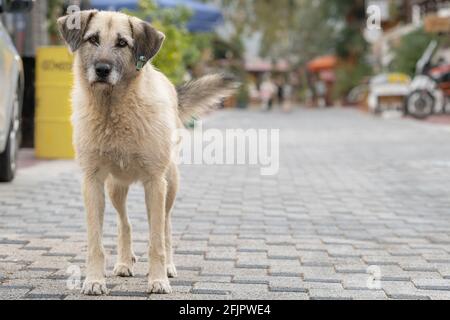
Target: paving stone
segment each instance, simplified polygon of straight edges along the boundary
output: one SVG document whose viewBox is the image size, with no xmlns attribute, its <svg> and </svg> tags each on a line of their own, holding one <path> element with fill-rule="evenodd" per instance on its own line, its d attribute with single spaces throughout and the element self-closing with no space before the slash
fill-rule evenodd
<svg viewBox="0 0 450 320">
<path fill-rule="evenodd" d="M 24 299 L 39 300 L 63 300 L 67 297 L 65 295 L 57 294 L 40 294 L 28 293 L 23 297 Z"/>
<path fill-rule="evenodd" d="M 234 276 L 232 280 L 233 283 L 246 284 L 260 284 L 269 285 L 269 281 L 270 283 L 269 277 L 247 276 Z"/>
<path fill-rule="evenodd" d="M 269 286 L 269 291 L 272 292 L 302 292 L 306 293 L 309 291 L 305 288 L 297 287 L 285 287 Z"/>
<path fill-rule="evenodd" d="M 225 293 L 219 292 L 221 293 L 214 292 L 210 293 L 207 291 L 196 290 L 196 291 L 189 293 L 175 293 L 168 295 L 152 295 L 147 299 L 152 300 L 194 300 L 202 301 L 207 300 L 205 301 L 212 300 L 231 300 L 232 298 L 231 294 Z"/>
<path fill-rule="evenodd" d="M 117 253 L 116 214 L 108 200 L 106 208 L 104 231 L 104 243 L 107 256 L 107 283 L 112 295 L 101 297 L 83 297 L 78 289 L 67 289 L 68 267 L 79 266 L 84 279 L 86 253 L 84 211 L 80 189 L 80 171 L 73 161 L 37 161 L 35 165 L 21 169 L 13 184 L 0 184 L 0 299 L 90 299 L 94 300 L 243 299 L 450 299 L 450 222 L 448 218 L 450 178 L 447 161 L 450 156 L 450 147 L 444 127 L 420 123 L 407 119 L 382 119 L 345 108 L 331 108 L 324 110 L 299 109 L 288 115 L 275 111 L 269 115 L 249 110 L 219 112 L 208 118 L 203 127 L 224 130 L 231 127 L 281 129 L 279 174 L 274 176 L 261 176 L 258 166 L 180 166 L 181 180 L 180 190 L 173 214 L 174 244 L 178 278 L 170 280 L 174 293 L 170 295 L 147 295 L 148 245 L 148 229 L 143 189 L 139 186 L 131 186 L 128 207 L 133 228 L 134 250 L 139 257 L 134 278 L 125 279 L 111 276 Z M 369 266 L 380 268 L 380 290 L 368 290 Z"/>
<path fill-rule="evenodd" d="M 381 290 L 346 290 L 348 294 L 350 294 L 354 300 L 384 300 L 388 298 L 386 294 Z"/>
<path fill-rule="evenodd" d="M 149 295 L 144 291 L 119 291 L 115 290 L 111 292 L 110 295 L 114 297 L 132 297 L 130 298 L 140 297 L 147 298 Z"/>
<path fill-rule="evenodd" d="M 446 290 L 419 290 L 420 293 L 427 296 L 432 300 L 446 300 L 446 301 L 450 300 L 450 291 Z"/>
<path fill-rule="evenodd" d="M 450 280 L 444 279 L 416 279 L 418 280 L 413 280 L 414 285 L 419 289 L 428 290 L 439 290 L 450 291 Z"/>
<path fill-rule="evenodd" d="M 192 289 L 191 292 L 193 294 L 210 295 L 227 295 L 231 293 L 229 291 L 221 290 L 203 289 L 201 289 L 195 288 L 197 289 Z"/>
<path fill-rule="evenodd" d="M 23 240 L 5 239 L 0 239 L 0 244 L 5 245 L 25 245 L 29 243 L 29 241 Z"/>
<path fill-rule="evenodd" d="M 343 290 L 329 289 L 309 289 L 309 293 L 310 299 L 315 300 L 353 300 L 354 297 L 353 297 L 351 293 L 346 290 L 342 289 Z"/>
<path fill-rule="evenodd" d="M 393 295 L 389 295 L 387 296 L 391 299 L 398 300 L 430 300 L 430 297 L 423 295 L 405 294 L 394 294 Z"/>
<path fill-rule="evenodd" d="M 16 288 L 16 289 L 0 286 L 0 297 L 4 300 L 10 300 L 23 299 L 24 297 L 32 288 Z"/>
<path fill-rule="evenodd" d="M 302 292 L 270 292 L 260 291 L 252 293 L 252 299 L 257 300 L 297 300 L 295 301 L 302 300 L 308 300 L 310 296 L 306 293 Z M 248 292 L 233 292 L 231 296 L 233 299 L 240 300 L 248 300 L 248 296 L 249 296 Z"/>
</svg>

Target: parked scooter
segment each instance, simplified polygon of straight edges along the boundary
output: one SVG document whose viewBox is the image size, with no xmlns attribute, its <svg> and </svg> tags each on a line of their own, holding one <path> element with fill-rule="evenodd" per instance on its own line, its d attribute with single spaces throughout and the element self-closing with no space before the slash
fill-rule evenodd
<svg viewBox="0 0 450 320">
<path fill-rule="evenodd" d="M 448 61 L 439 61 L 434 67 L 431 62 L 437 51 L 438 47 L 438 42 L 434 40 L 430 44 L 422 57 L 418 62 L 416 68 L 416 75 L 411 83 L 410 92 L 406 99 L 405 106 L 405 113 L 419 119 L 423 119 L 433 114 L 442 113 L 446 112 L 447 106 L 450 102 L 450 65 Z"/>
</svg>

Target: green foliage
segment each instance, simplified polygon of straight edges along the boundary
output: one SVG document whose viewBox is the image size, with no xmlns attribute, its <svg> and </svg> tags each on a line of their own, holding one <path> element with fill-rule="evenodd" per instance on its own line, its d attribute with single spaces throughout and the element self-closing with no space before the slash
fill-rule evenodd
<svg viewBox="0 0 450 320">
<path fill-rule="evenodd" d="M 213 33 L 190 33 L 190 40 L 191 44 L 187 48 L 184 54 L 184 59 L 186 66 L 191 67 L 198 63 L 201 58 L 201 53 L 206 50 L 211 48 L 213 37 Z"/>
<path fill-rule="evenodd" d="M 57 23 L 57 19 L 63 15 L 67 14 L 66 10 L 70 3 L 69 1 L 65 0 L 47 0 L 47 11 L 46 15 L 47 21 L 47 29 L 50 39 L 50 44 L 61 44 L 62 40 L 59 34 Z M 83 10 L 90 8 L 90 0 L 80 0 L 79 5 L 82 11 Z"/>
<path fill-rule="evenodd" d="M 345 96 L 356 86 L 361 83 L 364 79 L 372 75 L 372 69 L 370 65 L 364 61 L 360 60 L 355 64 L 346 64 L 339 66 L 336 72 L 336 81 L 333 94 L 334 97 L 337 98 Z"/>
<path fill-rule="evenodd" d="M 274 1 L 264 0 L 222 0 L 226 18 L 234 27 L 237 39 L 243 35 L 251 36 L 257 31 L 262 35 L 260 55 L 277 59 L 284 58 L 289 60 L 292 64 L 303 65 L 318 56 L 329 54 L 336 54 L 345 65 L 337 70 L 336 95 L 345 94 L 371 72 L 370 66 L 364 62 L 369 46 L 362 34 L 366 21 L 366 13 L 365 0 L 338 0 L 334 1 L 326 0 L 280 0 Z"/>
<path fill-rule="evenodd" d="M 212 35 L 208 33 L 198 34 L 190 33 L 186 27 L 193 13 L 187 8 L 182 6 L 174 8 L 159 8 L 153 0 L 139 0 L 138 9 L 134 11 L 124 10 L 125 13 L 135 16 L 144 20 L 151 21 L 154 26 L 166 35 L 166 40 L 161 50 L 153 61 L 154 65 L 168 76 L 175 84 L 179 84 L 182 80 L 186 72 L 188 67 L 192 67 L 200 61 L 202 52 L 211 46 L 212 39 Z M 60 40 L 58 33 L 56 20 L 63 14 L 63 8 L 66 0 L 48 0 L 48 11 L 47 16 L 48 26 L 48 30 L 52 43 L 58 43 Z"/>
<path fill-rule="evenodd" d="M 248 81 L 243 81 L 241 84 L 237 93 L 237 104 L 239 108 L 246 108 L 249 102 L 250 94 L 249 92 Z"/>
<path fill-rule="evenodd" d="M 283 57 L 289 57 L 300 64 L 308 61 L 319 55 L 334 53 L 344 56 L 351 55 L 358 55 L 366 52 L 366 44 L 361 35 L 361 31 L 364 27 L 365 17 L 365 0 L 346 1 L 342 0 L 335 1 L 325 0 L 279 0 L 275 1 L 261 0 L 223 0 L 226 20 L 232 23 L 237 36 L 251 35 L 258 31 L 262 34 L 262 42 L 261 55 L 278 58 Z"/>
<path fill-rule="evenodd" d="M 48 29 L 48 33 L 52 42 L 55 41 L 59 40 L 58 34 L 57 19 L 62 13 L 62 9 L 64 2 L 64 0 L 48 0 L 48 9 L 47 13 Z"/>
<path fill-rule="evenodd" d="M 416 65 L 417 63 L 432 40 L 436 38 L 434 35 L 427 33 L 422 29 L 415 30 L 416 31 L 404 36 L 401 40 L 399 45 L 393 49 L 395 57 L 390 66 L 389 67 L 390 70 L 396 72 L 400 72 L 408 74 L 412 77 L 415 73 Z"/>
<path fill-rule="evenodd" d="M 340 57 L 345 59 L 355 57 L 361 57 L 366 53 L 368 48 L 368 44 L 364 38 L 359 28 L 345 27 L 338 36 L 336 40 L 335 48 L 336 54 Z"/>
<path fill-rule="evenodd" d="M 245 51 L 245 47 L 241 38 L 237 36 L 232 37 L 230 40 L 225 40 L 216 35 L 212 40 L 212 44 L 213 54 L 215 59 L 242 59 Z"/>
<path fill-rule="evenodd" d="M 140 0 L 138 10 L 134 11 L 127 11 L 126 13 L 151 22 L 154 27 L 162 32 L 166 35 L 166 40 L 161 50 L 152 63 L 175 83 L 179 84 L 182 80 L 186 72 L 187 68 L 196 64 L 200 60 L 202 51 L 209 46 L 210 38 L 209 34 L 193 34 L 188 31 L 186 26 L 192 14 L 189 9 L 182 6 L 175 8 L 159 8 L 153 0 Z"/>
</svg>

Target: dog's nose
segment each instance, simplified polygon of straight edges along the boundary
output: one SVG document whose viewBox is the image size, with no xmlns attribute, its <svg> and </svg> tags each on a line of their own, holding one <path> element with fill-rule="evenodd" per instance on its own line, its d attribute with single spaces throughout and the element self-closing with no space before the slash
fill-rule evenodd
<svg viewBox="0 0 450 320">
<path fill-rule="evenodd" d="M 104 78 L 108 77 L 111 72 L 112 68 L 110 64 L 106 63 L 97 63 L 95 66 L 96 75 L 99 77 L 104 79 Z"/>
</svg>

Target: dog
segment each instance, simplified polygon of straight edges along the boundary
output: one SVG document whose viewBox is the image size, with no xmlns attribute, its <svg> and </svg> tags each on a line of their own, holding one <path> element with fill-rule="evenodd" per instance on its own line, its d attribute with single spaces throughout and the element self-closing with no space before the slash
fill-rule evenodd
<svg viewBox="0 0 450 320">
<path fill-rule="evenodd" d="M 173 155 L 179 153 L 180 141 L 173 138 L 185 122 L 205 109 L 212 107 L 236 90 L 236 83 L 223 75 L 210 75 L 186 84 L 177 90 L 167 77 L 153 67 L 150 61 L 159 51 L 165 39 L 165 35 L 143 20 L 116 12 L 88 10 L 59 18 L 57 24 L 61 34 L 74 56 L 73 72 L 75 81 L 72 93 L 72 106 L 73 141 L 77 160 L 82 172 L 82 187 L 87 223 L 87 247 L 86 278 L 82 287 L 82 293 L 88 295 L 102 295 L 108 293 L 105 278 L 105 256 L 102 240 L 102 232 L 106 190 L 117 213 L 118 221 L 118 255 L 113 274 L 120 277 L 131 277 L 136 259 L 132 247 L 131 226 L 127 215 L 126 200 L 130 184 L 138 182 L 143 184 L 149 224 L 149 258 L 148 293 L 167 294 L 172 292 L 168 277 L 176 277 L 177 273 L 173 258 L 171 226 L 171 214 L 179 183 L 179 172 Z"/>
</svg>

